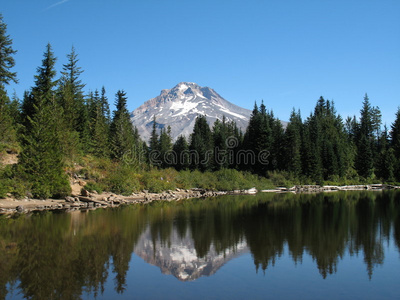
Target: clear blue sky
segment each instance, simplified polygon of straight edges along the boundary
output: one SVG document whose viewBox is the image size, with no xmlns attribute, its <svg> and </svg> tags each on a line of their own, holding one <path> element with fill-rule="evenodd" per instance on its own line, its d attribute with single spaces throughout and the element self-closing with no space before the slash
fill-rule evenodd
<svg viewBox="0 0 400 300">
<path fill-rule="evenodd" d="M 74 45 L 79 56 L 81 66 L 85 71 L 82 77 L 88 91 L 105 86 L 111 104 L 118 89 L 123 89 L 127 92 L 129 109 L 133 110 L 147 100 L 158 95 L 161 89 L 171 88 L 181 81 L 189 81 L 213 88 L 226 99 L 245 108 L 252 109 L 255 101 L 259 103 L 263 99 L 267 107 L 274 110 L 276 117 L 287 120 L 293 107 L 301 109 L 303 118 L 309 115 L 320 95 L 335 101 L 337 110 L 343 116 L 359 114 L 364 94 L 368 93 L 371 103 L 381 108 L 384 122 L 390 124 L 400 103 L 400 0 L 394 0 L 272 0 L 249 0 L 245 1 L 225 0 L 203 1 L 161 0 L 8 0 L 2 2 L 0 9 L 17 53 L 15 67 L 20 83 L 9 87 L 9 92 L 15 89 L 19 97 L 32 86 L 36 69 L 40 65 L 46 44 L 50 42 L 58 59 L 57 68 L 59 72 L 66 61 L 66 56 Z"/>
</svg>

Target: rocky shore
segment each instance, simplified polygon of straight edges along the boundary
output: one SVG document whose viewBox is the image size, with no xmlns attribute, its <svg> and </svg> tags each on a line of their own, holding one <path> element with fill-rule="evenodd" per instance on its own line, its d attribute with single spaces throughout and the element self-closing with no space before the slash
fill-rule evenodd
<svg viewBox="0 0 400 300">
<path fill-rule="evenodd" d="M 17 200 L 12 198 L 0 199 L 0 215 L 3 214 L 11 215 L 15 213 L 28 213 L 36 211 L 53 210 L 62 210 L 66 211 L 79 210 L 90 210 L 98 208 L 117 207 L 121 205 L 138 204 L 146 204 L 155 201 L 177 201 L 182 199 L 215 197 L 222 195 L 237 195 L 256 194 L 258 191 L 254 188 L 246 190 L 222 191 L 213 191 L 195 188 L 187 190 L 181 189 L 171 190 L 161 193 L 151 193 L 144 191 L 127 196 L 118 195 L 111 193 L 107 193 L 97 194 L 96 192 L 91 193 L 86 190 L 82 189 L 80 193 L 57 200 L 55 199 L 49 199 L 43 200 L 26 198 Z M 373 191 L 377 191 L 393 189 L 400 189 L 400 187 L 396 186 L 381 184 L 373 184 L 371 185 L 328 186 L 308 185 L 300 185 L 289 188 L 283 187 L 267 190 L 263 190 L 260 192 L 279 193 L 312 193 L 342 191 L 359 191 L 364 190 Z"/>
<path fill-rule="evenodd" d="M 67 211 L 76 210 L 84 210 L 109 207 L 115 207 L 128 204 L 146 204 L 155 201 L 177 201 L 182 199 L 197 198 L 205 198 L 218 196 L 227 194 L 227 192 L 219 191 L 211 191 L 203 189 L 191 189 L 189 190 L 177 189 L 173 191 L 171 190 L 161 193 L 149 193 L 148 191 L 144 191 L 127 196 L 118 195 L 111 193 L 107 193 L 97 194 L 96 192 L 92 193 L 84 190 L 78 195 L 67 196 L 65 199 L 49 199 L 43 200 L 24 198 L 26 199 L 14 199 L 12 198 L 0 199 L 0 214 L 28 213 L 33 211 L 54 210 L 63 210 Z"/>
</svg>

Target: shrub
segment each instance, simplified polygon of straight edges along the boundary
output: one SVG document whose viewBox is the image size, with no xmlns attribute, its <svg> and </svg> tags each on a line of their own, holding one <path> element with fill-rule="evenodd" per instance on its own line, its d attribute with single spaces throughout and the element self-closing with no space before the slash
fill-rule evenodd
<svg viewBox="0 0 400 300">
<path fill-rule="evenodd" d="M 98 182 L 90 181 L 91 182 L 87 182 L 86 186 L 85 184 L 85 189 L 89 191 L 90 192 L 97 191 L 95 192 L 99 193 L 99 194 L 103 192 L 104 188 L 104 184 L 102 184 Z"/>
<path fill-rule="evenodd" d="M 0 198 L 5 198 L 7 193 L 9 192 L 8 180 L 4 179 L 0 179 Z"/>
<path fill-rule="evenodd" d="M 297 185 L 301 183 L 299 179 L 295 178 L 291 173 L 283 171 L 277 172 L 279 171 L 272 171 L 274 172 L 269 172 L 267 173 L 267 177 L 275 187 L 283 186 L 284 187 L 291 187 L 295 185 Z"/>
<path fill-rule="evenodd" d="M 175 180 L 175 176 L 167 176 L 172 174 L 168 173 L 170 172 L 165 172 L 166 170 L 161 171 L 159 170 L 154 169 L 144 173 L 141 180 L 144 187 L 144 189 L 149 190 L 149 192 L 156 192 L 154 193 L 175 189 L 176 187 Z"/>
<path fill-rule="evenodd" d="M 0 170 L 0 198 L 5 198 L 7 193 L 11 193 L 14 197 L 18 198 L 22 198 L 26 196 L 28 191 L 31 189 L 28 183 L 22 180 L 17 176 L 16 177 L 17 171 L 17 165 L 8 165 L 4 167 L 4 168 Z"/>
<path fill-rule="evenodd" d="M 133 171 L 129 166 L 125 166 L 121 165 L 123 166 L 119 166 L 113 171 L 102 181 L 104 184 L 105 188 L 114 193 L 125 195 L 129 195 L 133 193 L 142 189 L 140 182 L 141 176 Z"/>
</svg>

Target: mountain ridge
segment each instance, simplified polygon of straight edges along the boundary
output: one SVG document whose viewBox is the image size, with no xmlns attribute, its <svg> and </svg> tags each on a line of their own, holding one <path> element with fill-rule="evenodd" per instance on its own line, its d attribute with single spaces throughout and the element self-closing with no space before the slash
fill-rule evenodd
<svg viewBox="0 0 400 300">
<path fill-rule="evenodd" d="M 167 126 L 171 126 L 171 136 L 174 141 L 178 136 L 183 135 L 187 137 L 191 134 L 197 115 L 206 115 L 208 123 L 212 125 L 217 119 L 222 120 L 223 116 L 229 121 L 235 121 L 238 127 L 244 132 L 250 119 L 251 111 L 234 104 L 225 99 L 214 90 L 208 87 L 202 87 L 195 83 L 191 82 L 181 82 L 170 89 L 163 89 L 158 96 L 149 100 L 134 110 L 131 114 L 131 121 L 138 129 L 139 133 L 143 140 L 147 142 L 150 137 L 152 129 L 154 116 L 156 117 L 156 121 L 158 128 L 163 128 Z"/>
</svg>

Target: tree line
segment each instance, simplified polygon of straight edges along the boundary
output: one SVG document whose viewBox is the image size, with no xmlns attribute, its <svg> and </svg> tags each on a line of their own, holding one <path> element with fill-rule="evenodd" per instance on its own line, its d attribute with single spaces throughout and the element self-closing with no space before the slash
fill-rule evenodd
<svg viewBox="0 0 400 300">
<path fill-rule="evenodd" d="M 0 152 L 19 153 L 18 165 L 1 170 L 0 178 L 3 182 L 22 182 L 32 196 L 41 198 L 63 196 L 71 193 L 66 168 L 88 155 L 141 169 L 153 167 L 186 170 L 215 171 L 226 168 L 250 172 L 263 176 L 270 176 L 275 172 L 279 172 L 303 182 L 322 183 L 327 180 L 345 178 L 367 180 L 400 181 L 400 108 L 396 114 L 396 119 L 390 128 L 382 127 L 380 108 L 371 106 L 367 95 L 365 95 L 360 117 L 343 119 L 336 111 L 334 103 L 321 97 L 309 117 L 303 120 L 300 111 L 293 110 L 286 128 L 262 102 L 259 107 L 256 103 L 244 134 L 233 121 L 227 121 L 224 116 L 210 127 L 205 116 L 198 115 L 192 134 L 188 138 L 180 135 L 174 143 L 169 127 L 159 130 L 154 116 L 152 134 L 148 144 L 141 140 L 137 129 L 132 125 L 127 107 L 127 94 L 121 89 L 115 95 L 115 109 L 111 114 L 105 88 L 84 94 L 85 85 L 80 78 L 83 71 L 79 65 L 78 56 L 73 46 L 58 77 L 55 67 L 56 59 L 50 44 L 46 46 L 41 64 L 37 69 L 33 86 L 24 93 L 22 101 L 14 94 L 10 99 L 5 88 L 12 82 L 17 82 L 17 74 L 11 70 L 15 65 L 14 55 L 17 51 L 12 48 L 12 40 L 6 33 L 7 27 L 0 14 Z M 7 184 L 0 184 L 0 194 L 7 192 Z"/>
<path fill-rule="evenodd" d="M 207 123 L 206 116 L 198 116 L 192 134 L 188 140 L 181 135 L 173 145 L 168 130 L 162 129 L 158 137 L 156 129 L 156 118 L 153 124 L 153 131 L 150 142 L 150 150 L 157 149 L 162 160 L 155 160 L 155 165 L 180 169 L 218 170 L 222 168 L 230 168 L 255 173 L 262 176 L 267 176 L 273 172 L 285 172 L 290 176 L 304 182 L 310 182 L 321 184 L 325 181 L 337 181 L 341 178 L 370 182 L 377 181 L 389 182 L 400 181 L 400 108 L 396 114 L 396 119 L 389 130 L 386 125 L 382 127 L 380 107 L 372 107 L 367 94 L 365 94 L 359 118 L 349 117 L 344 120 L 336 111 L 334 102 L 320 97 L 312 113 L 306 119 L 302 119 L 300 110 L 292 110 L 289 122 L 285 128 L 280 120 L 274 117 L 274 113 L 267 110 L 264 104 L 255 105 L 246 131 L 243 134 L 233 121 L 227 122 L 225 117 L 215 122 L 211 128 Z M 190 155 L 197 153 L 196 160 Z"/>
</svg>

